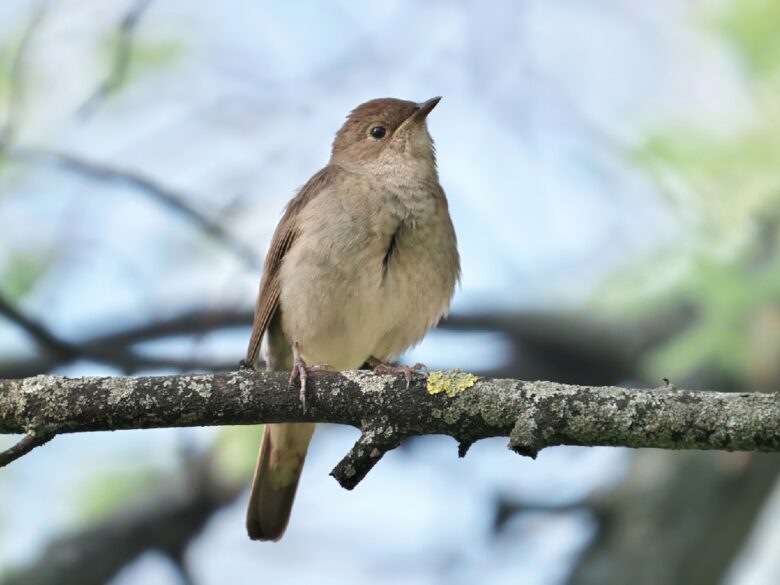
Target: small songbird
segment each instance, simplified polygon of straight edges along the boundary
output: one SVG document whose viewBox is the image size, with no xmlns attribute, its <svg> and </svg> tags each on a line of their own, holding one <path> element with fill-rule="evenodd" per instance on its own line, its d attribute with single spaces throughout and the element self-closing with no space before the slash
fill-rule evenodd
<svg viewBox="0 0 780 585">
<path fill-rule="evenodd" d="M 245 364 L 255 367 L 262 339 L 266 335 L 266 363 L 269 370 L 292 370 L 291 383 L 299 379 L 304 410 L 307 372 L 328 367 L 338 370 L 356 369 L 368 363 L 383 372 L 405 372 L 408 387 L 409 367 L 394 368 L 388 364 L 416 343 L 447 313 L 460 272 L 456 239 L 445 194 L 439 183 L 434 146 L 425 120 L 440 99 L 436 97 L 421 103 L 388 98 L 371 100 L 355 108 L 335 137 L 329 164 L 313 176 L 291 200 L 273 236 L 266 259 Z M 315 425 L 311 423 L 266 424 L 260 449 L 247 514 L 248 534 L 254 540 L 278 540 L 286 529 L 301 471 Z"/>
</svg>

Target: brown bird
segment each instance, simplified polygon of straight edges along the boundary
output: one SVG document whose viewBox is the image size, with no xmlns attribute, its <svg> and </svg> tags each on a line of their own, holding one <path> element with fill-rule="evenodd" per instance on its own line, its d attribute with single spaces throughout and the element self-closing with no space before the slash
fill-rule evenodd
<svg viewBox="0 0 780 585">
<path fill-rule="evenodd" d="M 291 384 L 299 377 L 304 410 L 307 372 L 328 366 L 338 370 L 357 369 L 367 362 L 384 371 L 404 371 L 409 380 L 409 368 L 396 368 L 386 365 L 416 343 L 447 313 L 460 272 L 455 235 L 444 191 L 439 183 L 434 147 L 425 119 L 441 99 L 437 97 L 421 103 L 388 98 L 371 100 L 355 108 L 335 137 L 329 164 L 312 177 L 289 203 L 275 232 L 265 261 L 246 363 L 255 366 L 263 336 L 267 338 L 266 364 L 269 370 L 292 370 Z M 249 537 L 258 540 L 278 540 L 286 529 L 301 471 L 315 425 L 311 423 L 266 424 L 246 515 Z"/>
</svg>

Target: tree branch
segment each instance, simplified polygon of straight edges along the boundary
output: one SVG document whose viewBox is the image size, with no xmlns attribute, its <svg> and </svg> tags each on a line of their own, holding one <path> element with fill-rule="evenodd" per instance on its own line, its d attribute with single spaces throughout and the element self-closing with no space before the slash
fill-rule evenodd
<svg viewBox="0 0 780 585">
<path fill-rule="evenodd" d="M 4 467 L 13 461 L 27 454 L 35 448 L 44 444 L 53 438 L 53 435 L 44 433 L 37 433 L 32 431 L 28 431 L 23 438 L 11 447 L 0 453 L 0 467 Z"/>
<path fill-rule="evenodd" d="M 43 19 L 46 10 L 49 2 L 41 0 L 32 8 L 30 18 L 13 55 L 7 82 L 8 88 L 8 97 L 5 118 L 0 129 L 0 152 L 1 154 L 6 144 L 12 142 L 16 136 L 19 111 L 24 100 L 25 76 L 28 53 L 34 36 Z"/>
<path fill-rule="evenodd" d="M 188 459 L 184 468 L 151 489 L 145 490 L 127 504 L 120 507 L 95 523 L 84 526 L 72 533 L 57 537 L 44 547 L 40 555 L 25 566 L 6 569 L 0 579 L 1 585 L 103 585 L 110 582 L 122 568 L 130 564 L 147 551 L 156 550 L 181 563 L 184 551 L 216 511 L 235 500 L 244 488 L 243 483 L 227 482 L 214 468 L 211 454 L 207 453 Z M 181 572 L 189 570 L 182 565 Z"/>
<path fill-rule="evenodd" d="M 144 355 L 129 347 L 131 343 L 164 336 L 166 331 L 176 334 L 176 328 L 185 328 L 181 321 L 186 315 L 98 336 L 76 343 L 64 340 L 53 333 L 43 324 L 25 314 L 0 294 L 0 317 L 5 317 L 28 334 L 46 351 L 28 360 L 21 360 L 6 364 L 0 360 L 0 377 L 17 378 L 37 374 L 77 359 L 86 359 L 115 366 L 127 374 L 143 369 L 159 368 L 178 369 L 184 371 L 195 369 L 217 371 L 228 369 L 230 365 L 193 358 L 162 358 Z M 208 329 L 210 323 L 223 318 L 221 312 L 213 312 L 209 322 L 207 313 L 200 315 L 201 321 L 198 314 L 187 314 L 194 319 L 186 332 L 193 333 L 198 332 L 198 327 Z M 232 324 L 236 315 L 224 315 L 225 323 Z M 251 324 L 251 312 L 246 323 Z"/>
<path fill-rule="evenodd" d="M 376 375 L 363 371 L 335 373 L 322 372 L 311 378 L 307 413 L 302 412 L 296 391 L 289 390 L 287 373 L 242 371 L 212 374 L 153 377 L 92 377 L 73 379 L 55 376 L 41 376 L 18 380 L 0 380 L 0 433 L 37 433 L 49 436 L 62 433 L 168 427 L 226 425 L 286 422 L 325 422 L 352 425 L 362 430 L 361 439 L 332 473 L 344 488 L 352 489 L 383 455 L 411 435 L 446 434 L 460 442 L 461 450 L 480 438 L 508 436 L 510 450 L 533 457 L 543 448 L 556 445 L 617 446 L 680 449 L 711 449 L 780 452 L 780 394 L 695 392 L 683 390 L 635 390 L 612 387 L 594 387 L 484 378 L 453 397 L 427 393 L 425 377 L 417 376 L 408 391 L 402 378 Z"/>
<path fill-rule="evenodd" d="M 36 162 L 56 165 L 61 168 L 100 181 L 112 182 L 126 185 L 156 201 L 188 220 L 200 230 L 232 253 L 250 268 L 259 269 L 262 265 L 254 251 L 222 225 L 191 205 L 185 196 L 162 185 L 150 178 L 132 170 L 116 167 L 77 156 L 72 154 L 44 148 L 16 146 L 11 147 L 6 141 L 0 139 L 0 150 L 5 149 L 6 156 L 13 160 L 24 162 Z"/>
<path fill-rule="evenodd" d="M 28 316 L 15 306 L 0 293 L 0 316 L 4 317 L 19 327 L 29 335 L 41 346 L 47 350 L 65 359 L 72 359 L 79 356 L 78 348 L 72 345 L 68 342 L 58 337 L 42 324 L 34 319 Z"/>
<path fill-rule="evenodd" d="M 113 93 L 122 85 L 126 78 L 130 64 L 134 38 L 137 27 L 151 3 L 151 0 L 135 0 L 120 22 L 117 33 L 118 38 L 110 70 L 107 76 L 94 92 L 82 105 L 78 111 L 78 115 L 84 118 L 91 116 L 105 99 Z"/>
</svg>

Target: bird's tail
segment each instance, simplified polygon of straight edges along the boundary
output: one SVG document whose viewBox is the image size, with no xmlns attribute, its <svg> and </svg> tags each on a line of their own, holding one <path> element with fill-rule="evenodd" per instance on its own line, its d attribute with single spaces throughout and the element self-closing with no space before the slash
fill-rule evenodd
<svg viewBox="0 0 780 585">
<path fill-rule="evenodd" d="M 287 423 L 283 424 L 269 424 L 265 426 L 251 491 L 246 522 L 249 537 L 254 540 L 279 540 L 287 527 L 298 483 L 315 425 L 311 423 Z"/>
</svg>

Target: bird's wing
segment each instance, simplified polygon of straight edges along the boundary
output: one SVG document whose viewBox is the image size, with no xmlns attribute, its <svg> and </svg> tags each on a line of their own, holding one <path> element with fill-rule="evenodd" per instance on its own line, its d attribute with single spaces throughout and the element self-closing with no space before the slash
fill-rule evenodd
<svg viewBox="0 0 780 585">
<path fill-rule="evenodd" d="M 325 167 L 312 177 L 289 203 L 282 218 L 275 231 L 264 264 L 264 269 L 255 309 L 252 333 L 246 355 L 246 363 L 253 367 L 257 361 L 263 336 L 278 306 L 280 294 L 279 272 L 285 255 L 299 235 L 299 231 L 297 219 L 301 210 L 313 199 L 326 188 L 332 177 L 331 167 Z"/>
</svg>

